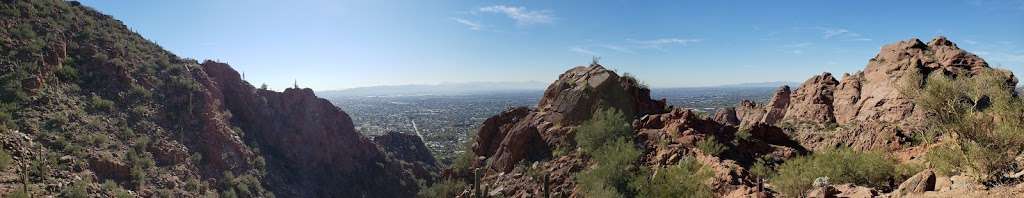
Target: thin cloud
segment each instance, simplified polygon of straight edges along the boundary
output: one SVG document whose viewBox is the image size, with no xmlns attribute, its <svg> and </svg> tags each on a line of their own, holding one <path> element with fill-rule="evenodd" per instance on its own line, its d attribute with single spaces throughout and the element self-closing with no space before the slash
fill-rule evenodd
<svg viewBox="0 0 1024 198">
<path fill-rule="evenodd" d="M 814 44 L 809 42 L 808 42 L 804 42 L 802 43 L 798 43 L 785 45 L 782 47 L 793 48 L 805 48 L 810 46 Z"/>
<path fill-rule="evenodd" d="M 645 40 L 634 40 L 630 39 L 628 40 L 635 44 L 637 48 L 651 48 L 655 49 L 662 50 L 667 46 L 674 45 L 678 45 L 687 46 L 693 43 L 701 42 L 703 39 L 694 39 L 672 38 L 659 38 L 661 39 Z"/>
<path fill-rule="evenodd" d="M 578 46 L 576 47 L 571 47 L 569 50 L 569 51 L 578 53 L 582 54 L 595 56 L 599 54 L 595 52 L 583 47 L 578 47 Z"/>
<path fill-rule="evenodd" d="M 627 47 L 623 46 L 613 45 L 608 44 L 600 46 L 602 47 L 611 50 L 623 53 L 635 53 L 635 51 Z"/>
<path fill-rule="evenodd" d="M 856 32 L 843 28 L 819 27 L 813 28 L 817 30 L 822 34 L 822 39 L 840 39 L 846 41 L 870 41 L 873 39 L 867 38 Z"/>
<path fill-rule="evenodd" d="M 496 5 L 494 6 L 482 7 L 478 9 L 479 12 L 490 13 L 502 14 L 515 21 L 519 25 L 546 24 L 553 23 L 554 18 L 550 11 L 545 10 L 537 11 L 533 10 L 529 10 L 525 7 L 518 7 L 503 5 Z"/>
<path fill-rule="evenodd" d="M 470 29 L 473 30 L 481 30 L 483 26 L 480 23 L 476 22 L 461 18 L 453 17 L 451 19 L 458 23 L 465 25 Z"/>
</svg>

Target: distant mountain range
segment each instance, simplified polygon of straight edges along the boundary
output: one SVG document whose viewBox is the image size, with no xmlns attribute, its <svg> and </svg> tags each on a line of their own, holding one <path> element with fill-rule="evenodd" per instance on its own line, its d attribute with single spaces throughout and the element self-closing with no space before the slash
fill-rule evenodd
<svg viewBox="0 0 1024 198">
<path fill-rule="evenodd" d="M 361 87 L 338 90 L 320 91 L 316 93 L 320 96 L 328 98 L 339 97 L 384 96 L 411 96 L 434 95 L 464 95 L 485 94 L 519 92 L 526 92 L 543 91 L 549 84 L 537 81 L 521 81 L 519 82 L 471 82 L 428 84 L 390 85 Z M 772 82 L 760 82 L 698 87 L 684 87 L 687 88 L 775 88 L 784 85 L 788 85 L 791 87 L 799 86 L 800 83 L 784 81 L 776 81 Z M 675 89 L 673 88 L 656 88 L 659 89 Z"/>
</svg>

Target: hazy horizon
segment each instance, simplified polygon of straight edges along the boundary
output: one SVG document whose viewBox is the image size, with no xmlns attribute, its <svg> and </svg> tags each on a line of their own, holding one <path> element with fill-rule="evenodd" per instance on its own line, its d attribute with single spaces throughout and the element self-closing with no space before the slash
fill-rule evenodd
<svg viewBox="0 0 1024 198">
<path fill-rule="evenodd" d="M 839 75 L 860 70 L 882 45 L 916 37 L 926 42 L 935 36 L 944 35 L 966 50 L 977 53 L 993 66 L 1024 73 L 1024 26 L 1018 22 L 1024 18 L 1024 1 L 963 0 L 938 3 L 922 1 L 869 1 L 847 2 L 794 1 L 778 2 L 631 2 L 531 1 L 411 2 L 263 1 L 230 2 L 224 1 L 140 1 L 118 2 L 86 0 L 82 3 L 123 21 L 127 26 L 179 56 L 227 62 L 246 75 L 246 79 L 256 85 L 266 83 L 273 89 L 291 87 L 296 80 L 300 86 L 321 90 L 336 90 L 368 86 L 480 82 L 549 82 L 571 67 L 588 64 L 592 57 L 600 57 L 603 65 L 635 76 L 654 87 L 694 87 L 772 81 L 802 82 L 812 75 L 827 71 Z"/>
</svg>

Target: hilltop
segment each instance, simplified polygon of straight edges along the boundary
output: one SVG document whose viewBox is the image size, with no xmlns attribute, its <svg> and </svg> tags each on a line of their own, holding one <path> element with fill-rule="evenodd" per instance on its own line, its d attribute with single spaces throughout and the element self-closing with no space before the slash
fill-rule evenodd
<svg viewBox="0 0 1024 198">
<path fill-rule="evenodd" d="M 429 184 L 434 174 L 422 172 L 431 168 L 433 161 L 430 156 L 393 155 L 395 147 L 424 153 L 422 142 L 397 137 L 390 141 L 379 140 L 380 145 L 355 131 L 349 115 L 327 101 L 317 97 L 311 89 L 288 88 L 280 92 L 254 88 L 227 64 L 210 61 L 201 62 L 178 57 L 132 31 L 118 20 L 72 1 L 43 0 L 39 1 L 2 1 L 0 7 L 0 87 L 0 193 L 11 196 L 126 197 L 200 197 L 211 196 L 234 197 L 331 197 L 354 196 L 379 197 L 412 197 L 421 185 Z"/>
</svg>

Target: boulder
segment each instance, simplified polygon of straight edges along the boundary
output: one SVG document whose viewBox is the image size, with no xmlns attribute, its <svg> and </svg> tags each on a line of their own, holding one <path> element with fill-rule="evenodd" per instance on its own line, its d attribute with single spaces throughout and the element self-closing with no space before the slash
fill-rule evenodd
<svg viewBox="0 0 1024 198">
<path fill-rule="evenodd" d="M 791 103 L 785 113 L 785 119 L 789 121 L 801 122 L 824 123 L 834 122 L 835 118 L 833 114 L 833 93 L 838 82 L 833 78 L 831 74 L 827 72 L 811 78 L 803 83 L 792 96 Z"/>
<path fill-rule="evenodd" d="M 933 170 L 927 169 L 916 174 L 905 181 L 899 185 L 895 192 L 900 195 L 904 195 L 916 193 L 922 193 L 926 191 L 934 191 L 936 183 L 936 176 Z"/>
<path fill-rule="evenodd" d="M 716 122 L 732 126 L 736 126 L 740 124 L 740 120 L 737 116 L 736 109 L 733 107 L 726 107 L 716 112 L 713 119 Z"/>
</svg>

